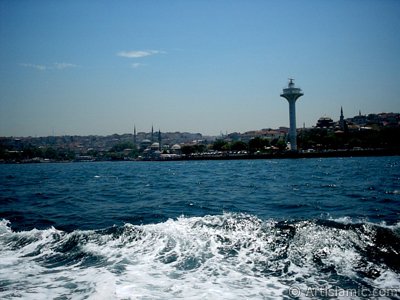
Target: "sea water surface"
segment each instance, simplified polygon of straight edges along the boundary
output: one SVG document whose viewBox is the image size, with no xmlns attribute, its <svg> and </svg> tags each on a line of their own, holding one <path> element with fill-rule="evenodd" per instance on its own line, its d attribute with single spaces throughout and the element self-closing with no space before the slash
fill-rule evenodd
<svg viewBox="0 0 400 300">
<path fill-rule="evenodd" d="M 357 158 L 154 162 L 115 162 L 11 165 L 0 165 L 0 299 L 279 299 L 302 298 L 374 298 L 400 299 L 400 157 Z"/>
</svg>

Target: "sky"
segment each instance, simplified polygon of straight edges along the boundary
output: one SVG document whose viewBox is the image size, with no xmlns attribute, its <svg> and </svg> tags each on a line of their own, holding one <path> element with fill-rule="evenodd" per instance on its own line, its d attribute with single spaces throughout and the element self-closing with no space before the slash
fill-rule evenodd
<svg viewBox="0 0 400 300">
<path fill-rule="evenodd" d="M 255 130 L 289 125 L 288 103 L 280 94 L 290 78 L 294 78 L 296 86 L 302 88 L 304 95 L 296 103 L 297 127 L 312 127 L 322 115 L 338 121 L 342 105 L 345 117 L 351 117 L 359 113 L 400 112 L 400 0 L 184 0 L 123 0 L 117 1 L 73 0 L 69 1 L 19 0 L 0 0 L 0 136 L 99 135 L 133 133 L 134 125 L 138 131 L 150 132 L 151 126 L 164 132 L 199 132 L 205 135 Z"/>
</svg>

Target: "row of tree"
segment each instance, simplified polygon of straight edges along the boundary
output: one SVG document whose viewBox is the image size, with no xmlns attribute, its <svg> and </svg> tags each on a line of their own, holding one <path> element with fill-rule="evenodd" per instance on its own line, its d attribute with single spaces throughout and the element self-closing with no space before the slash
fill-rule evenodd
<svg viewBox="0 0 400 300">
<path fill-rule="evenodd" d="M 34 160 L 68 161 L 71 161 L 79 159 L 83 157 L 88 157 L 101 160 L 122 160 L 126 158 L 135 158 L 138 156 L 138 152 L 132 142 L 122 142 L 115 145 L 108 151 L 104 152 L 96 150 L 88 150 L 87 152 L 78 154 L 67 148 L 55 148 L 50 146 L 46 147 L 37 147 L 30 145 L 25 145 L 21 148 L 17 150 L 9 147 L 6 147 L 0 144 L 0 160 L 14 162 Z"/>
<path fill-rule="evenodd" d="M 337 132 L 327 129 L 316 128 L 309 130 L 303 130 L 298 134 L 297 139 L 298 148 L 306 150 L 308 149 L 321 150 L 350 150 L 355 148 L 368 149 L 400 149 L 400 135 L 400 127 L 389 127 L 376 130 L 361 130 L 355 131 Z M 214 142 L 212 149 L 219 151 L 247 151 L 251 153 L 261 152 L 282 151 L 286 150 L 286 142 L 281 139 L 275 139 L 271 141 L 260 137 L 252 138 L 248 143 L 241 141 L 236 141 L 230 142 L 221 139 Z M 185 153 L 190 153 L 203 152 L 201 148 L 195 148 L 195 146 L 187 146 Z"/>
<path fill-rule="evenodd" d="M 0 146 L 0 160 L 7 161 L 19 161 L 35 159 L 43 159 L 65 161 L 69 161 L 75 159 L 75 152 L 71 151 L 72 150 L 62 148 L 58 149 L 51 147 L 36 147 L 29 145 L 24 146 L 21 150 L 8 149 L 8 147 Z"/>
<path fill-rule="evenodd" d="M 383 128 L 379 130 L 363 130 L 347 132 L 335 132 L 330 130 L 317 128 L 300 132 L 298 136 L 298 147 L 302 149 L 308 149 L 325 150 L 330 149 L 334 150 L 341 149 L 348 149 L 361 148 L 366 149 L 370 148 L 375 149 L 381 148 L 386 149 L 400 149 L 400 128 L 398 127 L 389 127 L 387 128 Z"/>
<path fill-rule="evenodd" d="M 213 149 L 217 151 L 247 151 L 251 153 L 259 152 L 263 152 L 267 151 L 271 149 L 276 149 L 281 151 L 285 150 L 286 146 L 286 142 L 280 139 L 275 139 L 271 141 L 267 139 L 259 137 L 255 137 L 247 143 L 243 141 L 235 141 L 231 142 L 220 140 L 215 141 L 213 145 Z"/>
</svg>

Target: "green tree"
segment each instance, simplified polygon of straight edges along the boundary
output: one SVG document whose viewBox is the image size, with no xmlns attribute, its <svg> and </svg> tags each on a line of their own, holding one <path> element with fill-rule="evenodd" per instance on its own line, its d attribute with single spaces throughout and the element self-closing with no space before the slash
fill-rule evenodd
<svg viewBox="0 0 400 300">
<path fill-rule="evenodd" d="M 197 144 L 196 143 L 195 148 L 196 153 L 202 153 L 207 151 L 207 146 L 203 144 Z"/>
<path fill-rule="evenodd" d="M 284 151 L 285 150 L 287 146 L 285 141 L 280 139 L 281 140 L 278 140 L 275 146 L 279 148 L 280 151 Z"/>
<path fill-rule="evenodd" d="M 183 145 L 181 148 L 181 150 L 182 154 L 189 155 L 193 153 L 195 153 L 195 148 L 191 145 Z"/>
<path fill-rule="evenodd" d="M 247 150 L 248 146 L 248 144 L 242 141 L 237 141 L 233 142 L 231 146 L 231 150 L 236 151 L 240 151 Z"/>
<path fill-rule="evenodd" d="M 53 159 L 55 160 L 59 158 L 57 150 L 53 149 L 55 148 L 49 147 L 45 149 L 44 153 L 44 157 L 48 159 Z"/>
<path fill-rule="evenodd" d="M 44 155 L 42 150 L 38 148 L 31 145 L 28 145 L 23 148 L 23 156 L 26 158 L 30 159 L 36 157 L 43 157 Z"/>
<path fill-rule="evenodd" d="M 182 154 L 188 155 L 190 154 L 197 153 L 201 153 L 206 151 L 207 149 L 206 145 L 201 144 L 198 144 L 194 145 L 183 145 L 181 149 Z"/>
<path fill-rule="evenodd" d="M 133 143 L 131 142 L 126 141 L 124 142 L 120 142 L 114 145 L 110 150 L 110 152 L 121 152 L 125 150 L 126 149 L 134 149 L 135 147 Z"/>
<path fill-rule="evenodd" d="M 128 141 L 123 141 L 125 142 L 120 142 L 116 144 L 110 149 L 108 154 L 105 156 L 112 160 L 122 160 L 127 157 L 131 158 L 135 158 L 139 155 L 138 151 L 133 143 Z M 129 149 L 131 149 L 127 152 L 125 152 Z"/>
<path fill-rule="evenodd" d="M 217 151 L 226 151 L 227 148 L 229 148 L 228 144 L 229 143 L 223 140 L 216 140 L 213 144 L 213 149 Z"/>
<path fill-rule="evenodd" d="M 259 151 L 264 151 L 266 146 L 267 148 L 270 144 L 268 140 L 258 137 L 256 137 L 250 140 L 248 145 L 249 151 L 253 153 Z"/>
</svg>

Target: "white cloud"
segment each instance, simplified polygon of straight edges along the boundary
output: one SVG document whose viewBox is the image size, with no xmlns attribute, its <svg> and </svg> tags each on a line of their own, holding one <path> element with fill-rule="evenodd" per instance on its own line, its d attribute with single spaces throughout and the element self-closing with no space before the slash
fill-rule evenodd
<svg viewBox="0 0 400 300">
<path fill-rule="evenodd" d="M 165 53 L 164 51 L 154 50 L 140 50 L 138 51 L 121 51 L 117 53 L 117 56 L 128 58 L 139 58 L 153 55 L 158 54 Z"/>
<path fill-rule="evenodd" d="M 68 68 L 73 68 L 78 67 L 77 65 L 69 63 L 64 63 L 64 62 L 62 63 L 55 63 L 53 64 L 54 68 L 60 70 Z"/>
<path fill-rule="evenodd" d="M 144 66 L 144 64 L 140 63 L 135 63 L 131 64 L 132 68 L 138 68 L 142 66 Z"/>
<path fill-rule="evenodd" d="M 20 66 L 28 68 L 32 68 L 40 71 L 55 70 L 62 70 L 68 68 L 74 68 L 79 66 L 74 64 L 68 63 L 63 62 L 61 63 L 54 63 L 50 65 L 43 65 L 28 63 L 23 63 L 19 64 Z"/>
<path fill-rule="evenodd" d="M 29 63 L 21 63 L 20 66 L 29 68 L 33 68 L 41 71 L 44 71 L 48 69 L 48 67 L 44 65 L 33 64 Z"/>
</svg>

